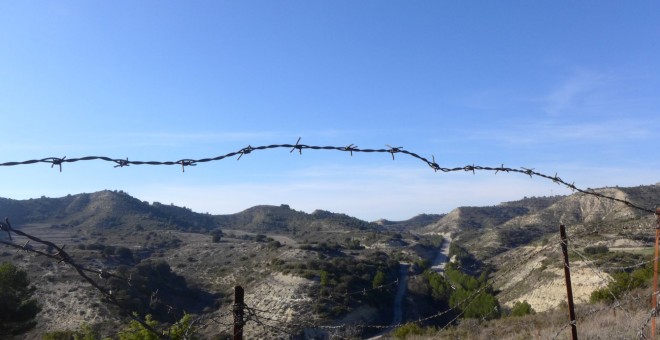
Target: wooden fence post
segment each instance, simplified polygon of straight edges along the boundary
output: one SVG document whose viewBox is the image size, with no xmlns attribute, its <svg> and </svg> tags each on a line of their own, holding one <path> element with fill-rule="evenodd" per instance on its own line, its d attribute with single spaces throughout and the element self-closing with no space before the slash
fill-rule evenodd
<svg viewBox="0 0 660 340">
<path fill-rule="evenodd" d="M 564 261 L 564 268 L 568 303 L 570 323 L 572 335 L 572 340 L 577 340 L 577 329 L 572 289 L 570 274 L 570 270 L 568 253 L 567 246 L 567 239 L 564 225 L 562 223 L 559 227 L 560 231 L 561 245 Z"/>
<path fill-rule="evenodd" d="M 244 289 L 240 286 L 235 286 L 234 289 L 233 319 L 233 340 L 243 340 L 244 313 L 244 306 L 245 308 L 244 299 Z"/>
<path fill-rule="evenodd" d="M 655 212 L 657 219 L 655 232 L 656 232 L 655 242 L 654 257 L 654 276 L 653 281 L 652 302 L 653 314 L 651 318 L 651 338 L 654 339 L 656 338 L 656 318 L 657 314 L 656 311 L 657 305 L 658 283 L 658 262 L 659 252 L 660 230 L 660 208 L 656 208 L 656 212 Z"/>
</svg>

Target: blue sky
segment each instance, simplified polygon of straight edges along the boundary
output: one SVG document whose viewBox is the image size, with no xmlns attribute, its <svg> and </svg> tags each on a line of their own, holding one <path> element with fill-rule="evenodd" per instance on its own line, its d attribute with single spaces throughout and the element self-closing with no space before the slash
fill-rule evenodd
<svg viewBox="0 0 660 340">
<path fill-rule="evenodd" d="M 38 158 L 98 155 L 135 160 L 173 160 L 221 155 L 251 145 L 294 143 L 300 136 L 304 144 L 384 148 L 386 144 L 401 146 L 450 167 L 468 165 L 527 167 L 574 182 L 580 187 L 625 186 L 660 183 L 658 148 L 660 93 L 660 7 L 656 2 L 586 1 L 511 2 L 371 1 L 189 1 L 4 1 L 0 3 L 0 116 L 3 122 L 0 163 Z M 514 174 L 435 173 L 424 164 L 401 156 L 393 162 L 389 154 L 347 154 L 325 151 L 307 151 L 300 155 L 277 149 L 190 168 L 133 166 L 119 170 L 104 162 L 65 164 L 62 174 L 46 164 L 0 168 L 0 196 L 20 199 L 45 195 L 50 197 L 108 189 L 123 190 L 141 199 L 186 206 L 200 212 L 233 213 L 257 204 L 290 204 L 292 208 L 309 212 L 319 208 L 368 219 L 405 219 L 420 213 L 442 213 L 463 205 L 490 205 L 521 197 L 571 193 L 553 183 Z"/>
</svg>

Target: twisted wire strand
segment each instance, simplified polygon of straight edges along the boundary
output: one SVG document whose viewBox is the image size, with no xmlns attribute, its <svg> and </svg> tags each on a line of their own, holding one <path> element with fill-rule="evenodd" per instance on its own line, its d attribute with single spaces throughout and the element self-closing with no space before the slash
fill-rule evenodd
<svg viewBox="0 0 660 340">
<path fill-rule="evenodd" d="M 472 164 L 460 167 L 441 167 L 434 159 L 430 160 L 416 153 L 406 150 L 401 147 L 390 147 L 386 149 L 361 149 L 352 144 L 346 147 L 328 146 L 317 146 L 300 144 L 300 137 L 295 144 L 276 144 L 253 147 L 249 145 L 237 151 L 215 157 L 196 159 L 182 159 L 175 161 L 132 161 L 128 159 L 118 159 L 102 156 L 89 156 L 77 158 L 57 157 L 52 157 L 15 162 L 5 162 L 0 164 L 5 167 L 43 163 L 50 164 L 53 169 L 56 165 L 61 173 L 63 164 L 85 161 L 102 161 L 114 163 L 115 168 L 121 168 L 133 165 L 181 165 L 183 173 L 187 167 L 237 156 L 237 160 L 255 151 L 283 148 L 290 149 L 290 154 L 297 150 L 300 155 L 303 150 L 329 150 L 352 153 L 389 153 L 394 161 L 396 154 L 403 154 L 426 163 L 432 170 L 446 173 L 463 171 L 475 173 L 481 171 L 515 173 L 546 179 L 582 194 L 589 195 L 617 202 L 642 212 L 657 213 L 657 211 L 637 205 L 627 200 L 609 196 L 591 189 L 582 189 L 562 179 L 556 175 L 548 175 L 526 168 L 510 168 L 503 165 L 498 167 L 480 166 Z M 100 292 L 106 300 L 115 305 L 148 330 L 162 338 L 169 338 L 151 327 L 143 320 L 124 309 L 108 289 L 102 287 L 89 277 L 87 273 L 97 274 L 102 278 L 114 277 L 126 280 L 126 279 L 105 271 L 91 269 L 78 264 L 64 251 L 64 246 L 60 247 L 49 241 L 46 241 L 12 228 L 7 219 L 5 223 L 0 222 L 0 229 L 8 233 L 10 241 L 12 241 L 11 233 L 25 237 L 32 241 L 55 249 L 55 253 L 49 253 L 30 247 L 28 242 L 23 246 L 10 242 L 0 240 L 2 244 L 22 250 L 28 251 L 63 262 L 73 267 L 81 277 Z M 494 278 L 486 285 L 467 298 L 460 302 L 454 307 L 442 312 L 422 318 L 414 322 L 420 323 L 443 315 L 466 303 L 469 305 L 474 302 L 476 295 L 494 283 Z M 377 328 L 394 328 L 404 325 L 350 325 L 354 327 Z M 317 328 L 338 329 L 348 325 L 331 326 L 315 325 Z M 511 267 L 502 275 L 506 275 L 524 261 L 520 261 L 515 265 Z M 574 250 L 590 267 L 594 266 L 580 253 Z M 651 317 L 657 312 L 654 308 L 642 329 L 646 326 Z M 353 294 L 365 294 L 364 290 L 344 294 L 347 296 Z M 252 309 L 251 316 L 257 318 L 256 312 L 266 312 Z M 392 284 L 386 284 L 371 290 L 380 289 Z M 622 305 L 617 300 L 616 307 L 618 308 Z"/>
<path fill-rule="evenodd" d="M 115 300 L 110 291 L 100 286 L 85 273 L 97 274 L 102 278 L 113 277 L 124 279 L 123 277 L 101 270 L 91 269 L 78 264 L 64 251 L 64 247 L 59 247 L 53 243 L 12 228 L 7 219 L 5 223 L 0 222 L 0 230 L 7 232 L 11 238 L 11 233 L 28 238 L 29 240 L 54 248 L 56 253 L 49 253 L 33 248 L 28 243 L 22 245 L 0 239 L 0 243 L 22 250 L 32 252 L 70 265 L 89 283 L 98 290 L 111 302 L 130 315 L 130 311 L 125 310 L 119 302 Z M 502 277 L 507 275 L 529 259 L 553 246 L 551 242 L 521 259 L 501 273 L 492 278 L 489 283 L 453 307 L 435 314 L 411 322 L 419 323 L 439 317 L 455 310 L 459 310 L 459 315 L 451 321 L 455 321 L 462 313 L 464 308 L 474 303 L 476 296 L 495 282 L 497 277 Z M 320 325 L 309 321 L 302 324 L 287 324 L 291 326 L 311 327 L 329 330 L 336 330 L 351 327 L 379 329 L 389 329 L 403 326 L 403 323 L 395 325 Z M 266 317 L 263 313 L 271 312 L 250 308 L 251 317 L 247 321 L 254 321 L 265 327 L 278 328 L 275 326 L 258 321 L 258 316 L 267 321 L 282 323 L 275 319 Z M 168 337 L 152 328 L 151 329 L 137 317 L 132 318 L 163 339 Z M 570 249 L 575 253 L 595 271 L 595 265 L 577 250 Z M 385 287 L 398 284 L 398 279 L 394 281 L 369 290 L 378 290 Z M 356 294 L 364 294 L 364 289 L 345 293 L 346 296 Z M 645 261 L 639 264 L 628 267 L 616 267 L 622 269 L 636 267 L 649 263 L 651 261 Z M 617 300 L 616 305 L 603 309 L 623 308 L 622 304 Z M 556 334 L 560 334 L 569 324 L 567 322 Z M 648 318 L 642 328 L 643 330 L 651 318 Z M 279 332 L 291 334 L 287 331 L 283 332 L 281 327 Z M 655 313 L 653 309 L 650 314 Z M 596 313 L 592 311 L 589 315 Z M 588 317 L 586 315 L 579 318 Z"/>
<path fill-rule="evenodd" d="M 454 311 L 459 311 L 459 316 L 463 314 L 461 309 L 468 306 L 475 302 L 477 296 L 490 287 L 496 282 L 498 278 L 509 274 L 529 259 L 554 246 L 553 244 L 547 244 L 519 260 L 506 270 L 492 278 L 484 285 L 459 302 L 457 302 L 455 306 L 431 315 L 414 320 L 408 321 L 404 323 L 385 325 L 357 324 L 346 324 L 334 325 L 318 324 L 307 320 L 303 320 L 304 323 L 286 323 L 291 326 L 316 328 L 318 329 L 333 330 L 342 329 L 348 327 L 352 327 L 374 329 L 393 329 L 403 326 L 408 323 L 420 323 L 438 318 Z M 261 313 L 259 316 L 263 319 L 268 318 L 269 321 L 283 323 L 273 318 L 269 318 L 263 314 L 275 316 L 278 315 L 268 311 L 262 310 L 251 307 L 254 312 Z M 455 318 L 451 321 L 454 321 L 458 318 Z"/>
<path fill-rule="evenodd" d="M 182 159 L 174 161 L 145 161 L 113 158 L 105 156 L 87 156 L 78 158 L 56 157 L 51 157 L 21 161 L 13 161 L 0 163 L 0 167 L 16 166 L 43 163 L 50 164 L 53 169 L 56 165 L 61 173 L 63 164 L 85 161 L 103 161 L 113 163 L 115 168 L 121 168 L 133 165 L 143 165 L 164 166 L 180 165 L 183 173 L 187 167 L 194 166 L 199 164 L 223 160 L 237 155 L 237 160 L 256 151 L 284 148 L 290 149 L 290 153 L 297 150 L 302 155 L 302 150 L 328 150 L 344 152 L 349 152 L 351 156 L 355 153 L 382 153 L 391 154 L 393 161 L 396 154 L 403 154 L 418 160 L 426 164 L 435 172 L 457 172 L 462 171 L 475 173 L 479 171 L 515 173 L 538 177 L 550 180 L 559 185 L 563 185 L 575 192 L 615 201 L 634 209 L 649 213 L 655 213 L 655 210 L 637 205 L 627 200 L 609 196 L 591 189 L 582 189 L 576 186 L 574 182 L 570 183 L 564 180 L 557 175 L 549 175 L 538 172 L 531 168 L 510 168 L 503 165 L 497 167 L 474 165 L 475 164 L 456 167 L 443 167 L 436 162 L 434 157 L 430 160 L 414 152 L 406 150 L 401 147 L 390 147 L 386 149 L 373 149 L 365 148 L 361 149 L 351 144 L 347 146 L 320 146 L 300 144 L 300 137 L 295 144 L 275 144 L 253 147 L 249 145 L 239 150 L 227 153 L 223 155 L 198 159 Z"/>
<path fill-rule="evenodd" d="M 123 306 L 113 294 L 111 290 L 103 287 L 90 277 L 87 273 L 98 274 L 100 278 L 115 277 L 120 277 L 105 271 L 91 269 L 79 264 L 64 250 L 65 245 L 61 247 L 51 242 L 26 233 L 20 230 L 14 229 L 7 218 L 4 222 L 0 222 L 0 230 L 7 232 L 10 236 L 10 241 L 12 233 L 28 238 L 29 240 L 46 246 L 55 250 L 54 253 L 45 252 L 31 247 L 28 243 L 21 245 L 3 240 L 0 240 L 0 244 L 2 244 L 22 250 L 34 253 L 56 260 L 60 263 L 64 263 L 72 267 L 85 281 L 102 294 L 103 298 L 108 302 L 117 307 L 135 321 L 139 323 L 146 329 L 162 339 L 170 339 L 170 337 L 158 331 L 152 327 L 144 320 Z"/>
</svg>

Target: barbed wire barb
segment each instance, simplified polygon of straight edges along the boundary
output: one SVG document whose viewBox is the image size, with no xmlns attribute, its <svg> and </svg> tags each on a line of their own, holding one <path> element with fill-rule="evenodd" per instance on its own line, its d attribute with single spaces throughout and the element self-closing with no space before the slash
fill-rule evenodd
<svg viewBox="0 0 660 340">
<path fill-rule="evenodd" d="M 115 168 L 119 167 L 120 168 L 127 166 L 130 166 L 129 161 L 127 156 L 126 160 L 116 159 L 118 160 L 112 160 L 118 164 L 113 167 Z"/>
<path fill-rule="evenodd" d="M 302 154 L 302 150 L 303 146 L 299 144 L 301 137 L 299 137 L 295 144 L 292 148 L 290 152 L 291 153 L 295 150 L 297 149 L 298 150 L 300 155 Z"/>
<path fill-rule="evenodd" d="M 247 147 L 240 150 L 239 153 L 239 157 L 238 155 L 237 161 L 240 160 L 243 155 L 245 155 L 249 154 L 253 151 L 253 147 L 252 149 L 251 145 L 248 145 Z"/>
<path fill-rule="evenodd" d="M 397 153 L 402 152 L 403 147 L 401 146 L 397 147 L 393 147 L 388 144 L 385 145 L 390 149 L 386 151 L 390 153 L 391 153 L 392 159 L 393 160 L 395 160 L 394 154 Z"/>
<path fill-rule="evenodd" d="M 60 174 L 62 171 L 62 163 L 65 161 L 66 157 L 65 155 L 63 158 L 54 158 L 54 157 L 50 159 L 51 164 L 51 168 L 52 168 L 56 165 L 58 165 Z"/>
<path fill-rule="evenodd" d="M 354 152 L 357 148 L 357 146 L 355 146 L 352 144 L 348 145 L 347 147 L 343 148 L 343 151 L 347 151 L 350 152 L 350 155 L 352 158 L 353 154 L 353 150 Z"/>
</svg>

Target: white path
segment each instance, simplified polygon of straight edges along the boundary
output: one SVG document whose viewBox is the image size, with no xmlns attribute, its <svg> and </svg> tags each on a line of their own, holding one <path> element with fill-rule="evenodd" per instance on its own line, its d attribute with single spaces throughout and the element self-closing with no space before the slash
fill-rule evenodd
<svg viewBox="0 0 660 340">
<path fill-rule="evenodd" d="M 396 325 L 401 323 L 403 318 L 403 301 L 407 288 L 407 284 L 408 272 L 409 264 L 400 263 L 400 271 L 398 279 L 398 287 L 394 302 L 393 311 L 393 318 L 391 324 Z"/>
<path fill-rule="evenodd" d="M 406 263 L 400 263 L 400 269 L 398 281 L 398 287 L 393 304 L 393 317 L 391 325 L 399 325 L 403 320 L 403 302 L 407 288 L 408 271 L 410 264 Z M 439 273 L 442 273 L 449 259 L 448 257 L 449 249 L 452 239 L 450 233 L 442 234 L 443 238 L 443 242 L 441 246 L 440 251 L 437 256 L 433 261 L 431 269 Z M 384 332 L 371 337 L 369 340 L 380 339 L 383 335 Z"/>
<path fill-rule="evenodd" d="M 443 273 L 446 265 L 449 260 L 448 253 L 449 255 L 449 249 L 452 239 L 450 233 L 442 234 L 443 238 L 443 242 L 439 253 L 433 262 L 431 269 L 436 272 Z"/>
</svg>

